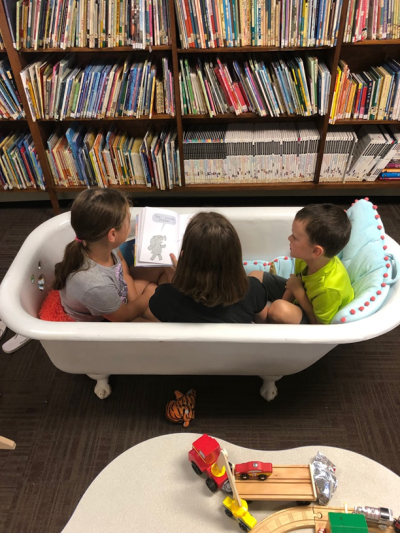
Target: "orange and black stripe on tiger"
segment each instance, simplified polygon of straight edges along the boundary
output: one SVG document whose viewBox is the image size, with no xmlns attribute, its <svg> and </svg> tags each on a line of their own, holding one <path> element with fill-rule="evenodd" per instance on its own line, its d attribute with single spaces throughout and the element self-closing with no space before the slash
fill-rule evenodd
<svg viewBox="0 0 400 533">
<path fill-rule="evenodd" d="M 194 389 L 190 389 L 187 394 L 183 394 L 179 391 L 175 391 L 176 400 L 168 402 L 166 409 L 166 416 L 168 420 L 175 423 L 179 423 L 183 422 L 183 427 L 188 427 L 190 421 L 195 418 L 195 410 L 194 412 L 195 404 L 196 392 Z"/>
</svg>

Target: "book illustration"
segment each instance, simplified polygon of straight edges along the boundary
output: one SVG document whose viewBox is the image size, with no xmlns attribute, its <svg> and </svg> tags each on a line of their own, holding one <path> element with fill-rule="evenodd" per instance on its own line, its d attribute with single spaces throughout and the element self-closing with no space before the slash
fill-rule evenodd
<svg viewBox="0 0 400 533">
<path fill-rule="evenodd" d="M 166 209 L 145 207 L 137 217 L 136 228 L 136 241 L 135 266 L 171 266 L 172 262 L 169 254 L 174 254 L 177 258 L 180 252 L 183 236 L 188 222 L 193 213 L 185 213 L 179 214 L 174 211 Z"/>
<path fill-rule="evenodd" d="M 153 253 L 149 260 L 154 261 L 157 256 L 159 261 L 162 261 L 162 249 L 166 247 L 166 244 L 163 244 L 163 241 L 166 241 L 167 237 L 165 236 L 160 235 L 156 235 L 151 238 L 150 242 L 150 246 L 147 248 Z"/>
</svg>

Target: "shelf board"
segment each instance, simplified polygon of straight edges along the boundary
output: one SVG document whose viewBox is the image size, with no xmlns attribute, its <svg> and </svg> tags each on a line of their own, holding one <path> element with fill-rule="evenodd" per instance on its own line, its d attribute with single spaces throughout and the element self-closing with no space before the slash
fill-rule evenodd
<svg viewBox="0 0 400 533">
<path fill-rule="evenodd" d="M 177 50 L 178 54 L 194 54 L 198 53 L 202 54 L 211 53 L 226 53 L 249 52 L 253 53 L 262 52 L 279 52 L 302 51 L 329 50 L 333 49 L 334 47 L 327 46 L 313 47 L 284 47 L 286 48 L 267 46 L 244 46 L 240 47 L 227 47 L 205 48 L 190 48 L 186 49 L 178 48 Z"/>
<path fill-rule="evenodd" d="M 47 193 L 47 191 L 39 188 L 17 189 L 18 188 L 4 190 L 6 189 L 0 188 L 0 193 L 7 194 L 15 194 L 34 193 Z"/>
<path fill-rule="evenodd" d="M 27 122 L 27 119 L 25 118 L 16 119 L 10 118 L 6 119 L 4 118 L 0 118 L 0 123 L 16 123 Z"/>
<path fill-rule="evenodd" d="M 208 114 L 186 115 L 182 115 L 182 121 L 185 122 L 193 120 L 198 121 L 205 120 L 209 121 L 218 120 L 218 121 L 223 120 L 248 120 L 268 122 L 290 121 L 307 120 L 315 120 L 321 117 L 320 115 L 305 116 L 297 115 L 282 115 L 278 117 L 266 116 L 261 116 L 255 113 L 248 112 L 237 115 L 233 113 L 219 114 L 211 118 Z"/>
<path fill-rule="evenodd" d="M 289 191 L 293 190 L 318 191 L 348 191 L 358 189 L 378 191 L 391 188 L 400 189 L 400 180 L 384 180 L 377 180 L 373 182 L 349 182 L 343 183 L 337 182 L 316 184 L 312 182 L 262 183 L 258 184 L 242 183 L 244 184 L 219 184 L 209 185 L 205 184 L 191 185 L 187 185 L 183 187 L 175 187 L 171 190 L 161 190 L 155 187 L 148 188 L 142 185 L 113 185 L 109 188 L 114 188 L 129 192 L 139 193 L 142 195 L 169 195 L 173 196 L 180 195 L 184 196 L 190 193 L 197 195 L 213 193 L 250 193 L 260 191 Z M 54 189 L 57 193 L 80 192 L 87 189 L 83 186 L 68 187 L 55 186 Z"/>
<path fill-rule="evenodd" d="M 396 125 L 400 125 L 400 121 L 398 120 L 394 121 L 384 120 L 369 120 L 349 119 L 342 119 L 344 120 L 339 120 L 337 121 L 333 124 L 329 124 L 330 126 L 341 125 L 353 125 L 374 124 L 379 124 Z"/>
<path fill-rule="evenodd" d="M 370 40 L 360 41 L 353 43 L 342 43 L 342 47 L 357 46 L 373 46 L 392 45 L 390 46 L 396 45 L 400 45 L 400 40 L 398 39 L 390 39 L 386 40 Z"/>
<path fill-rule="evenodd" d="M 142 116 L 138 118 L 134 117 L 106 117 L 102 119 L 94 118 L 75 118 L 67 117 L 62 120 L 54 119 L 38 119 L 37 122 L 43 123 L 50 122 L 54 123 L 71 122 L 95 122 L 102 123 L 100 122 L 129 121 L 153 121 L 157 120 L 172 121 L 177 118 L 167 114 L 154 114 L 151 119 L 149 116 Z"/>
<path fill-rule="evenodd" d="M 79 53 L 88 52 L 92 53 L 103 52 L 107 51 L 110 52 L 137 52 L 164 51 L 168 51 L 172 50 L 172 47 L 168 45 L 160 45 L 158 46 L 147 47 L 143 49 L 137 49 L 130 46 L 112 47 L 99 48 L 79 47 L 71 47 L 63 49 L 59 48 L 40 48 L 36 50 L 31 48 L 20 48 L 17 52 L 26 53 L 59 53 L 74 52 Z"/>
</svg>

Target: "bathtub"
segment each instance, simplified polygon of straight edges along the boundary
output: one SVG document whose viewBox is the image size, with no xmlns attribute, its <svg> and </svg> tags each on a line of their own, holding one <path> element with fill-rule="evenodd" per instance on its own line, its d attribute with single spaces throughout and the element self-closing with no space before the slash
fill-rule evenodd
<svg viewBox="0 0 400 533">
<path fill-rule="evenodd" d="M 0 316 L 10 329 L 24 336 L 39 340 L 54 365 L 62 371 L 75 374 L 86 374 L 96 380 L 95 393 L 101 398 L 107 397 L 111 391 L 107 380 L 111 374 L 257 375 L 262 378 L 261 396 L 270 401 L 277 395 L 276 381 L 283 377 L 306 369 L 338 345 L 362 341 L 382 335 L 400 324 L 400 282 L 393 285 L 385 303 L 376 314 L 357 322 L 334 325 L 177 324 L 153 323 L 59 323 L 41 321 L 37 317 L 40 306 L 53 281 L 54 264 L 61 260 L 64 248 L 75 236 L 70 224 L 70 214 L 66 213 L 55 217 L 36 228 L 28 237 L 15 258 L 0 287 Z M 289 253 L 287 236 L 291 233 L 291 225 L 295 214 L 300 208 L 293 207 L 281 208 L 250 207 L 246 208 L 212 208 L 229 218 L 237 230 L 243 246 L 243 257 L 248 260 L 269 259 Z M 177 213 L 197 212 L 206 209 L 190 208 L 176 208 Z M 400 246 L 388 237 L 388 244 L 400 254 Z M 132 232 L 138 209 L 132 209 Z"/>
</svg>

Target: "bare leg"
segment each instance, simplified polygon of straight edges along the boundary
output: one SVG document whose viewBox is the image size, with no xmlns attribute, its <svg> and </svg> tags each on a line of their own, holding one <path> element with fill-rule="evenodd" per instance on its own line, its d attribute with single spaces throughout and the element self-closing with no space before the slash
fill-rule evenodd
<svg viewBox="0 0 400 533">
<path fill-rule="evenodd" d="M 260 393 L 263 398 L 268 401 L 271 401 L 277 396 L 278 392 L 275 382 L 284 376 L 260 376 L 263 380 L 263 384 L 260 390 Z"/>
<path fill-rule="evenodd" d="M 303 312 L 300 307 L 289 302 L 285 300 L 276 300 L 269 306 L 268 317 L 268 322 L 278 324 L 300 324 L 303 316 Z"/>
<path fill-rule="evenodd" d="M 130 272 L 134 280 L 135 284 L 138 294 L 142 294 L 144 290 L 149 283 L 153 283 L 158 284 L 159 279 L 163 275 L 165 271 L 164 267 L 130 267 Z"/>
<path fill-rule="evenodd" d="M 87 374 L 90 378 L 95 380 L 98 382 L 97 383 L 94 389 L 95 394 L 101 399 L 104 399 L 108 397 L 111 393 L 111 388 L 108 382 L 109 376 L 110 375 L 103 375 Z"/>
</svg>

